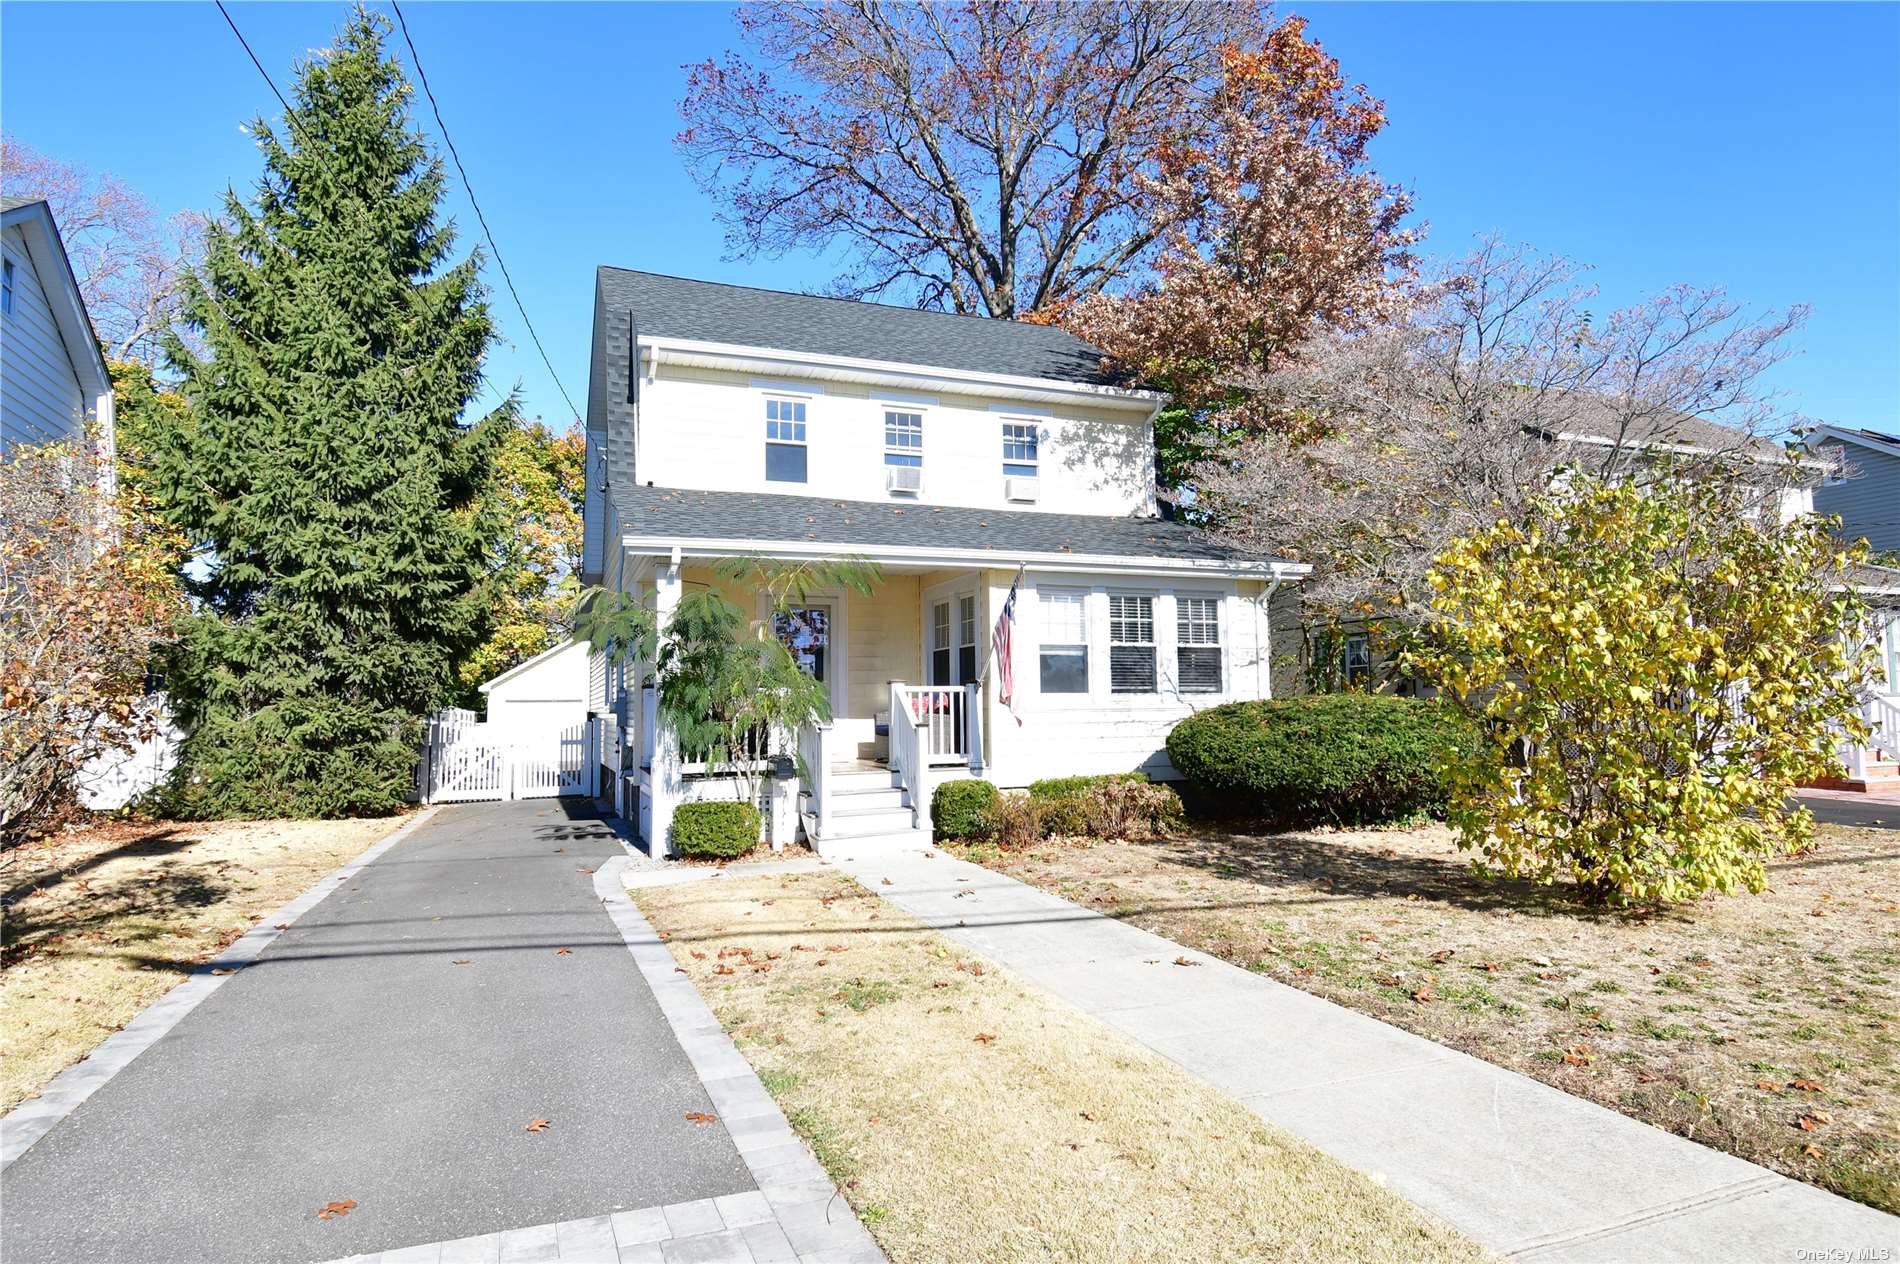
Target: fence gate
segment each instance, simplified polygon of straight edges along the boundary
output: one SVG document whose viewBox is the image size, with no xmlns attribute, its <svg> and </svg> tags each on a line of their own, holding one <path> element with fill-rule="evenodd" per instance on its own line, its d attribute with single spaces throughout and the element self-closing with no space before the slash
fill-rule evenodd
<svg viewBox="0 0 1900 1264">
<path fill-rule="evenodd" d="M 590 723 L 563 728 L 510 729 L 492 723 L 474 723 L 465 713 L 447 713 L 431 721 L 418 769 L 419 795 L 423 802 L 491 801 L 595 794 L 596 771 L 594 724 Z"/>
</svg>

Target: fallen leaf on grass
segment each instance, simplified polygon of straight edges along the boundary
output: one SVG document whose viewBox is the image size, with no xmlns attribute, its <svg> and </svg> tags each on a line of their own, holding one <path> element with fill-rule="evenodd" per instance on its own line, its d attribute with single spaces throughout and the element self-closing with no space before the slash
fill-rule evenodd
<svg viewBox="0 0 1900 1264">
<path fill-rule="evenodd" d="M 717 975 L 731 975 L 735 973 L 734 969 L 731 966 L 723 964 L 716 964 L 713 971 Z"/>
<path fill-rule="evenodd" d="M 889 886 L 893 884 L 892 879 L 887 878 L 880 879 L 881 885 Z"/>
<path fill-rule="evenodd" d="M 706 953 L 696 950 L 690 950 L 691 957 L 696 960 L 702 960 L 706 959 Z"/>
<path fill-rule="evenodd" d="M 1821 1159 L 1824 1153 L 1819 1146 L 1812 1143 L 1808 1143 L 1803 1146 L 1801 1151 L 1804 1156 L 1813 1159 Z"/>
<path fill-rule="evenodd" d="M 1780 1086 L 1774 1082 L 1765 1080 L 1758 1080 L 1755 1084 L 1756 1089 L 1766 1092 L 1774 1093 L 1779 1091 Z"/>
<path fill-rule="evenodd" d="M 1813 1131 L 1824 1125 L 1832 1122 L 1831 1112 L 1823 1111 L 1814 1111 L 1798 1117 L 1797 1124 L 1803 1131 Z"/>
<path fill-rule="evenodd" d="M 1428 983 L 1415 990 L 1412 994 L 1412 999 L 1419 1003 L 1428 1003 L 1436 998 L 1432 985 Z"/>
<path fill-rule="evenodd" d="M 346 1199 L 331 1202 L 316 1211 L 317 1217 L 324 1220 L 330 1220 L 344 1217 L 359 1204 L 353 1199 Z"/>
<path fill-rule="evenodd" d="M 1636 1079 L 1639 1084 L 1647 1084 L 1656 1082 L 1658 1078 L 1654 1073 L 1645 1070 L 1637 1071 Z"/>
<path fill-rule="evenodd" d="M 828 953 L 842 953 L 848 951 L 846 946 L 834 944 L 827 944 L 824 950 Z"/>
<path fill-rule="evenodd" d="M 685 1112 L 684 1117 L 687 1121 L 704 1126 L 717 1122 L 717 1116 L 710 1113 L 698 1111 Z"/>
<path fill-rule="evenodd" d="M 1375 981 L 1382 986 L 1389 987 L 1400 987 L 1403 981 L 1398 975 L 1381 974 L 1373 976 Z"/>
<path fill-rule="evenodd" d="M 525 1132 L 540 1132 L 548 1130 L 551 1125 L 551 1121 L 544 1118 L 538 1118 L 533 1120 L 523 1128 Z"/>
<path fill-rule="evenodd" d="M 1823 1085 L 1817 1081 L 1806 1078 L 1799 1078 L 1789 1082 L 1787 1087 L 1799 1090 L 1813 1092 L 1823 1091 Z"/>
<path fill-rule="evenodd" d="M 1484 961 L 1478 968 L 1483 971 L 1489 973 L 1497 973 L 1500 968 L 1496 962 L 1492 961 Z"/>
<path fill-rule="evenodd" d="M 1178 956 L 1174 960 L 1173 964 L 1184 967 L 1193 966 L 1200 966 L 1200 962 L 1188 959 L 1184 956 Z"/>
<path fill-rule="evenodd" d="M 997 1038 L 995 1034 L 989 1033 L 978 1033 L 974 1038 L 974 1042 L 985 1044 L 993 1043 Z"/>
<path fill-rule="evenodd" d="M 556 950 L 556 955 L 571 955 L 572 950 L 568 947 L 561 947 Z"/>
<path fill-rule="evenodd" d="M 1088 1121 L 1093 1122 L 1097 1121 L 1097 1116 L 1088 1111 L 1079 1112 L 1081 1118 Z"/>
<path fill-rule="evenodd" d="M 1432 962 L 1441 964 L 1454 955 L 1455 950 L 1451 949 L 1442 949 L 1432 953 L 1429 958 Z"/>
</svg>

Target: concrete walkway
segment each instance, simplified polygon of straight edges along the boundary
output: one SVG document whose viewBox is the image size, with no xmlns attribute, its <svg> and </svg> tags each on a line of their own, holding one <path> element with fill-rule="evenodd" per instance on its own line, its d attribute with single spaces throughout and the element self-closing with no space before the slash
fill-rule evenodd
<svg viewBox="0 0 1900 1264">
<path fill-rule="evenodd" d="M 1793 1261 L 1832 1249 L 1876 1251 L 1864 1259 L 1900 1258 L 1900 1220 L 1635 1121 L 1573 1096 L 1085 909 L 1000 874 L 936 853 L 868 850 L 836 861 L 870 891 L 1169 1059 L 1506 1256 L 1536 1261 Z"/>
<path fill-rule="evenodd" d="M 758 1215 L 757 1184 L 725 1124 L 699 1125 L 685 1115 L 717 1109 L 595 890 L 594 869 L 627 863 L 617 836 L 578 804 L 545 800 L 448 808 L 353 875 L 29 1148 L 0 1177 L 7 1264 L 55 1264 L 60 1261 L 309 1261 L 738 1196 L 734 1216 Z M 524 1238 L 522 1258 L 617 1260 L 617 1254 L 558 1255 Z M 319 1207 L 354 1199 L 348 1215 L 320 1220 Z"/>
</svg>

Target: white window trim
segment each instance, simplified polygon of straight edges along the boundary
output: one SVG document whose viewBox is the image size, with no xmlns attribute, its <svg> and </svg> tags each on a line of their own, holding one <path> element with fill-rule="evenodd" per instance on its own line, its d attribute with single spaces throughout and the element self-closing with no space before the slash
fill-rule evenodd
<svg viewBox="0 0 1900 1264">
<path fill-rule="evenodd" d="M 1096 661 L 1096 643 L 1100 638 L 1094 635 L 1096 624 L 1093 608 L 1096 589 L 1086 583 L 1038 582 L 1032 586 L 1034 621 L 1034 641 L 1028 657 L 1028 668 L 1033 670 L 1034 695 L 1043 706 L 1058 709 L 1078 709 L 1100 706 L 1098 694 L 1100 678 Z M 1079 597 L 1084 665 L 1089 688 L 1080 693 L 1044 693 L 1041 688 L 1040 654 L 1045 644 L 1073 645 L 1077 642 L 1046 642 L 1046 622 L 1043 616 L 1043 594 L 1045 590 Z M 1116 695 L 1123 698 L 1142 695 Z"/>
<path fill-rule="evenodd" d="M 1105 587 L 1103 594 L 1103 674 L 1101 686 L 1104 696 L 1119 701 L 1163 701 L 1171 695 L 1165 657 L 1171 645 L 1173 609 L 1171 595 L 1156 589 L 1117 586 Z M 1155 688 L 1150 691 L 1131 692 L 1114 690 L 1112 678 L 1112 651 L 1117 645 L 1136 646 L 1149 645 L 1154 655 Z M 1112 597 L 1145 598 L 1149 599 L 1152 628 L 1150 643 L 1116 642 L 1113 637 Z"/>
<path fill-rule="evenodd" d="M 1013 426 L 1026 428 L 1032 432 L 1037 455 L 1035 459 L 1027 461 L 1013 461 L 1005 454 L 1000 461 L 999 468 L 1004 478 L 1017 477 L 1039 478 L 1043 445 L 1042 423 L 1032 418 L 1003 415 L 1000 419 L 998 435 L 1001 443 L 1006 444 L 1011 441 L 1002 428 Z M 1012 464 L 1032 466 L 1033 473 L 1026 475 L 1010 474 L 1005 467 Z"/>
<path fill-rule="evenodd" d="M 1172 678 L 1168 692 L 1175 696 L 1201 704 L 1228 699 L 1232 693 L 1233 662 L 1231 640 L 1232 621 L 1228 611 L 1228 594 L 1216 591 L 1197 589 L 1175 589 L 1168 594 L 1168 604 L 1171 608 L 1168 626 L 1171 644 L 1166 665 Z M 1220 687 L 1212 691 L 1189 691 L 1182 688 L 1179 678 L 1179 652 L 1182 647 L 1179 640 L 1179 602 L 1183 597 L 1214 602 L 1216 643 L 1212 648 L 1219 650 L 1220 670 Z M 1199 648 L 1211 648 L 1202 644 Z"/>
<path fill-rule="evenodd" d="M 877 404 L 878 433 L 882 456 L 894 455 L 917 456 L 920 462 L 920 469 L 926 453 L 925 437 L 930 409 L 922 405 L 899 402 L 881 402 Z M 889 440 L 889 415 L 894 413 L 914 415 L 918 418 L 918 446 L 914 449 L 892 446 Z M 888 462 L 880 460 L 880 466 L 888 467 Z"/>
<path fill-rule="evenodd" d="M 801 482 L 766 478 L 761 468 L 761 487 L 766 490 L 789 487 L 810 488 L 814 482 L 812 447 L 810 440 L 813 396 L 776 389 L 759 390 L 760 405 L 757 414 L 765 424 L 764 444 L 768 446 L 775 444 L 804 447 L 806 455 L 806 478 Z M 806 438 L 802 439 L 772 438 L 770 432 L 769 403 L 773 401 L 804 405 Z"/>
</svg>

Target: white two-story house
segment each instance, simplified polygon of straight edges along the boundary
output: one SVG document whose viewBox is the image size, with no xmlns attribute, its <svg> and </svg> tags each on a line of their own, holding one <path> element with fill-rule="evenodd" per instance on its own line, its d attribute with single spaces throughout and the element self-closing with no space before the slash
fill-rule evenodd
<svg viewBox="0 0 1900 1264">
<path fill-rule="evenodd" d="M 900 837 L 928 829 L 929 793 L 944 777 L 981 776 L 1008 788 L 1055 775 L 1139 770 L 1170 777 L 1164 738 L 1177 720 L 1199 707 L 1273 693 L 1274 636 L 1299 634 L 1269 618 L 1273 595 L 1307 568 L 1277 558 L 1241 554 L 1156 511 L 1151 426 L 1161 397 L 1106 377 L 1099 352 L 1059 329 L 601 268 L 597 278 L 588 415 L 585 580 L 642 596 L 665 622 L 686 588 L 716 582 L 708 564 L 724 557 L 864 557 L 880 569 L 874 593 L 823 592 L 779 624 L 805 666 L 829 686 L 833 722 L 797 737 L 806 770 L 800 804 L 805 833 L 821 849 L 839 838 Z M 726 792 L 715 778 L 698 778 L 655 726 L 647 665 L 632 664 L 599 683 L 599 704 L 616 715 L 623 738 L 615 797 L 651 844 L 664 844 L 672 810 L 681 800 Z M 1001 665 L 989 662 L 993 631 L 1013 584 L 1020 584 L 1010 641 L 1013 706 L 1003 704 Z M 745 609 L 769 613 L 759 594 L 727 592 Z"/>
</svg>

